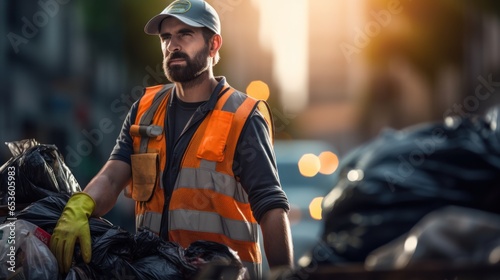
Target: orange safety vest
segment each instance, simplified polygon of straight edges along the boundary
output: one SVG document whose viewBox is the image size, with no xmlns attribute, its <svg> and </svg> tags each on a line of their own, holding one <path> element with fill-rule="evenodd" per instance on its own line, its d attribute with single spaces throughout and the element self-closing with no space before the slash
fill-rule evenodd
<svg viewBox="0 0 500 280">
<path fill-rule="evenodd" d="M 267 103 L 252 98 L 231 88 L 226 93 L 227 85 L 220 91 L 225 93 L 219 97 L 214 109 L 208 113 L 193 135 L 186 149 L 173 191 L 168 210 L 168 233 L 170 241 L 178 242 L 182 247 L 188 247 L 193 241 L 206 240 L 222 243 L 236 251 L 252 276 L 257 277 L 261 274 L 262 257 L 258 240 L 258 225 L 253 216 L 247 194 L 235 176 L 232 169 L 237 143 L 245 123 L 255 110 L 261 112 L 267 122 L 272 137 L 272 122 Z M 163 85 L 146 88 L 146 92 L 139 102 L 135 122 L 131 129 L 134 151 L 132 158 L 133 187 L 132 195 L 136 201 L 136 226 L 147 228 L 157 233 L 160 231 L 164 201 L 164 190 L 162 185 L 161 176 L 166 165 L 166 138 L 165 133 L 155 136 L 141 136 L 139 130 L 144 131 L 144 127 L 140 128 L 140 120 L 150 113 L 151 125 L 164 128 L 171 88 L 160 101 L 153 102 L 162 89 Z M 154 102 L 158 106 L 153 115 L 148 111 Z M 147 160 L 137 161 L 138 168 L 134 168 L 134 160 L 137 156 Z M 150 173 L 155 167 L 157 172 Z"/>
</svg>

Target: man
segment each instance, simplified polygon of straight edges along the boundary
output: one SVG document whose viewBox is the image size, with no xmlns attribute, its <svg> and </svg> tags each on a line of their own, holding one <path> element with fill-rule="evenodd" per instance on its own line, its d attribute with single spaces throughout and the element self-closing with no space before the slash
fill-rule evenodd
<svg viewBox="0 0 500 280">
<path fill-rule="evenodd" d="M 146 228 L 157 233 L 166 240 L 177 242 L 185 247 L 197 240 L 209 240 L 225 244 L 237 252 L 253 279 L 261 277 L 261 255 L 258 240 L 258 222 L 263 233 L 265 251 L 270 267 L 293 266 L 292 244 L 287 213 L 289 207 L 287 199 L 280 185 L 271 142 L 272 128 L 269 111 L 263 101 L 258 101 L 230 88 L 223 77 L 214 77 L 212 68 L 218 61 L 222 42 L 220 20 L 215 10 L 203 0 L 177 0 L 148 22 L 144 29 L 147 34 L 159 35 L 163 54 L 164 69 L 167 77 L 174 84 L 149 87 L 130 110 L 109 160 L 81 193 L 74 194 L 69 200 L 53 233 L 50 246 L 59 263 L 61 271 L 67 272 L 71 264 L 75 241 L 79 240 L 83 259 L 90 263 L 91 251 L 88 217 L 104 215 L 113 207 L 119 194 L 130 183 L 130 195 L 136 202 L 136 226 Z"/>
</svg>

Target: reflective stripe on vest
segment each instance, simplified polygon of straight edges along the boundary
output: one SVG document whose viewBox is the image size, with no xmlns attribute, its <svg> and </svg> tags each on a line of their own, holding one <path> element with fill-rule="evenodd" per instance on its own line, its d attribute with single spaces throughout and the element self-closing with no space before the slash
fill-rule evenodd
<svg viewBox="0 0 500 280">
<path fill-rule="evenodd" d="M 192 231 L 198 231 L 202 230 L 209 233 L 222 234 L 232 239 L 237 240 L 258 242 L 258 236 L 254 236 L 253 234 L 258 231 L 257 224 L 248 223 L 240 221 L 222 218 L 216 213 L 204 211 L 195 211 L 191 210 L 177 209 L 177 210 L 169 210 L 170 230 L 179 230 L 177 229 Z M 249 230 L 248 225 L 253 228 Z"/>
<path fill-rule="evenodd" d="M 153 232 L 158 233 L 159 233 L 161 225 L 161 220 L 162 216 L 160 213 L 154 212 L 145 212 L 144 214 L 140 214 L 136 215 L 136 225 L 142 225 L 139 227 L 143 227 Z"/>
<path fill-rule="evenodd" d="M 248 203 L 248 197 L 245 191 L 241 187 L 234 177 L 226 174 L 210 172 L 204 172 L 194 168 L 185 168 L 180 171 L 179 181 L 178 184 L 184 188 L 196 189 L 200 187 L 196 183 L 204 182 L 203 188 L 207 190 L 211 190 L 215 192 L 220 193 L 227 196 L 232 197 L 237 201 L 243 203 Z M 212 169 L 215 170 L 215 167 Z"/>
</svg>

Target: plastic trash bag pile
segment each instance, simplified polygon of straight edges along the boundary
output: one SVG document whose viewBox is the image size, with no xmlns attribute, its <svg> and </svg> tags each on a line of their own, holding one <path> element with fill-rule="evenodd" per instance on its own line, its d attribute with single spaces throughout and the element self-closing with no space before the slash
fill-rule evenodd
<svg viewBox="0 0 500 280">
<path fill-rule="evenodd" d="M 245 270 L 235 251 L 222 244 L 206 241 L 198 241 L 193 243 L 186 249 L 175 243 L 161 240 L 156 234 L 146 230 L 140 230 L 137 234 L 132 234 L 116 226 L 101 218 L 90 218 L 89 222 L 92 241 L 92 261 L 88 264 L 83 263 L 78 245 L 75 248 L 73 265 L 65 279 L 193 279 L 206 264 L 220 264 L 231 267 L 236 268 L 243 277 Z M 57 262 L 47 246 L 31 233 L 35 228 L 39 228 L 51 234 L 63 209 L 70 196 L 64 194 L 47 197 L 31 204 L 16 215 L 16 235 L 22 235 L 32 236 L 23 242 L 38 242 L 34 245 L 28 244 L 24 247 L 32 249 L 28 251 L 21 245 L 21 250 L 33 260 L 43 259 L 43 265 L 38 265 L 36 261 L 21 262 L 26 276 L 31 275 L 37 275 L 37 277 L 28 279 L 57 279 Z M 8 257 L 8 254 L 3 252 L 4 248 L 8 249 L 7 243 L 0 239 L 0 262 L 4 263 L 3 256 Z M 18 262 L 24 257 L 18 253 L 15 258 Z M 23 227 L 28 224 L 31 229 L 25 233 Z M 8 229 L 9 224 L 5 223 L 0 229 Z M 16 240 L 18 244 L 23 244 Z"/>
<path fill-rule="evenodd" d="M 484 116 L 472 116 L 448 118 L 443 122 L 424 124 L 399 131 L 388 130 L 372 141 L 353 151 L 343 159 L 339 181 L 323 201 L 323 212 L 324 228 L 321 239 L 311 251 L 307 266 L 318 265 L 340 265 L 350 263 L 363 263 L 374 250 L 400 237 L 405 241 L 409 237 L 408 233 L 427 214 L 447 206 L 454 206 L 483 211 L 487 214 L 500 214 L 500 125 L 500 106 L 492 109 Z M 473 234 L 474 230 L 460 227 L 460 223 L 466 223 L 479 214 L 462 214 L 462 218 L 448 224 L 455 231 L 454 238 L 463 243 L 477 245 L 485 240 L 483 235 Z M 378 252 L 370 261 L 372 268 L 379 264 L 386 268 L 402 267 L 395 264 L 397 258 L 387 257 L 404 254 L 404 246 L 391 246 L 400 250 L 391 254 Z M 419 252 L 405 261 L 407 264 L 419 259 L 428 259 L 429 255 Z M 480 259 L 487 264 L 490 252 L 483 251 Z M 456 261 L 452 253 L 439 253 L 448 256 L 448 262 Z M 409 247 L 423 242 L 417 239 L 415 243 L 409 242 Z M 500 237 L 498 223 L 494 228 Z M 422 225 L 413 229 L 420 232 Z M 386 256 L 377 261 L 376 256 Z M 420 248 L 429 249 L 433 246 L 424 246 Z M 435 236 L 442 234 L 434 231 Z M 390 266 L 388 259 L 393 262 Z"/>
<path fill-rule="evenodd" d="M 75 249 L 72 267 L 67 275 L 59 274 L 56 260 L 48 246 L 51 234 L 71 194 L 81 189 L 54 145 L 42 145 L 33 140 L 25 140 L 8 144 L 13 154 L 12 158 L 0 168 L 1 181 L 0 190 L 0 205 L 4 218 L 0 228 L 0 279 L 196 279 L 205 268 L 214 265 L 221 265 L 232 269 L 235 280 L 246 276 L 246 272 L 236 252 L 225 245 L 207 241 L 198 241 L 193 243 L 186 249 L 175 243 L 162 240 L 155 234 L 146 230 L 139 230 L 135 235 L 126 231 L 102 218 L 89 218 L 92 243 L 92 260 L 88 265 L 83 262 L 78 244 Z M 22 205 L 13 211 L 15 215 L 7 208 L 12 193 L 9 193 L 8 176 L 13 176 L 10 181 L 15 181 L 15 201 L 17 206 Z M 7 172 L 15 170 L 14 174 Z"/>
</svg>

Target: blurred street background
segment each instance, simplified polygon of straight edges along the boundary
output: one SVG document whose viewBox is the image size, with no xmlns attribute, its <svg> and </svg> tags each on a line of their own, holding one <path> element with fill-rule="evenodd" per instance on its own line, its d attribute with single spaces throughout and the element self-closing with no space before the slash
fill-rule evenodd
<svg viewBox="0 0 500 280">
<path fill-rule="evenodd" d="M 339 162 L 352 149 L 374 138 L 385 128 L 399 129 L 425 122 L 442 121 L 446 116 L 479 114 L 500 101 L 500 3 L 490 0 L 210 0 L 221 16 L 223 41 L 221 60 L 215 69 L 215 75 L 225 75 L 232 86 L 251 95 L 268 100 L 273 114 L 276 131 L 276 151 L 281 180 L 293 207 L 291 215 L 297 257 L 312 243 L 319 229 L 321 198 L 333 187 Z M 147 21 L 166 7 L 171 1 L 95 0 L 50 0 L 28 1 L 4 0 L 0 2 L 0 144 L 0 160 L 3 165 L 11 156 L 4 142 L 33 138 L 43 144 L 55 144 L 64 156 L 66 162 L 83 188 L 107 160 L 128 109 L 141 94 L 143 87 L 166 82 L 162 69 L 162 57 L 158 38 L 144 34 L 143 27 Z M 111 222 L 133 231 L 133 202 L 122 199 L 108 217 Z"/>
</svg>

